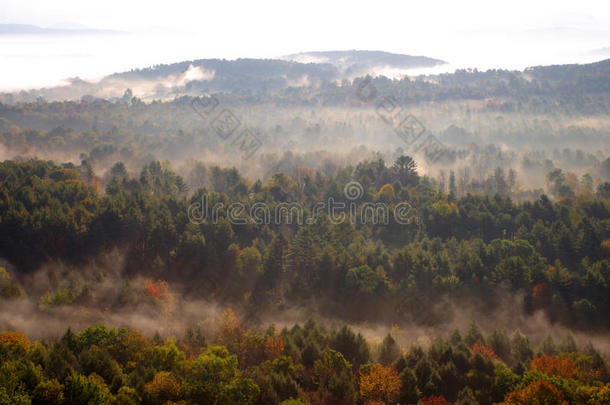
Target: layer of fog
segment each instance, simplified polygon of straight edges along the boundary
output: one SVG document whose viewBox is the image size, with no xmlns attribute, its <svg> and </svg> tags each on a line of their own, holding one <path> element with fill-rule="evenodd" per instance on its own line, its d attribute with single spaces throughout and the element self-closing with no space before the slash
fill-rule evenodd
<svg viewBox="0 0 610 405">
<path fill-rule="evenodd" d="M 58 150 L 30 147 L 26 150 L 10 150 L 5 146 L 0 147 L 0 159 L 31 158 L 51 159 L 58 163 L 70 162 L 78 166 L 84 155 L 101 179 L 115 162 L 122 161 L 133 175 L 137 176 L 144 165 L 155 159 L 165 161 L 186 180 L 192 193 L 199 187 L 211 187 L 193 168 L 204 166 L 234 167 L 253 182 L 281 171 L 291 175 L 297 167 L 309 167 L 331 176 L 340 168 L 382 158 L 388 166 L 401 154 L 412 155 L 418 164 L 418 173 L 437 179 L 445 178 L 446 188 L 450 172 L 454 172 L 458 181 L 476 180 L 481 183 L 494 173 L 497 167 L 503 168 L 505 176 L 511 168 L 517 175 L 517 185 L 520 190 L 544 190 L 547 172 L 557 167 L 579 177 L 586 173 L 592 174 L 594 186 L 610 179 L 600 172 L 600 163 L 610 156 L 610 149 L 603 134 L 610 128 L 609 117 L 554 116 L 485 112 L 483 101 L 446 103 L 442 106 L 423 104 L 403 107 L 425 125 L 426 131 L 421 139 L 433 134 L 447 149 L 455 152 L 451 159 L 429 160 L 417 144 L 408 145 L 378 113 L 375 104 L 369 108 L 307 107 L 281 107 L 265 104 L 253 106 L 227 106 L 241 121 L 241 128 L 227 139 L 220 137 L 210 125 L 213 115 L 204 120 L 188 106 L 169 105 L 164 117 L 151 116 L 161 122 L 161 132 L 155 135 L 161 142 L 170 137 L 174 138 L 171 148 L 158 150 L 152 153 L 139 147 L 135 150 L 138 154 L 127 159 L 120 154 L 121 144 L 117 145 L 115 152 L 93 160 L 88 158 L 89 150 L 76 150 L 67 145 Z M 248 129 L 260 143 L 257 149 L 244 150 L 241 135 L 244 128 Z M 99 122 L 100 132 L 111 131 L 112 122 Z M 166 133 L 165 127 L 177 127 L 180 133 Z M 593 135 L 584 135 L 584 129 Z"/>
<path fill-rule="evenodd" d="M 285 49 L 268 49 L 268 42 L 253 46 L 238 35 L 239 41 L 229 46 L 209 36 L 160 32 L 149 32 L 144 35 L 96 35 L 63 37 L 59 36 L 0 36 L 0 58 L 3 62 L 3 74 L 0 78 L 0 91 L 17 91 L 65 84 L 68 77 L 79 77 L 89 81 L 99 79 L 107 75 L 136 68 L 203 58 L 269 58 L 295 51 L 293 43 Z M 406 41 L 395 38 L 384 38 L 383 46 L 389 46 L 388 42 L 396 41 L 391 50 L 412 55 L 424 55 L 449 61 L 449 64 L 406 74 L 452 72 L 456 69 L 468 68 L 489 69 L 493 68 L 518 69 L 539 65 L 594 62 L 604 55 L 590 51 L 607 47 L 610 31 L 592 28 L 578 29 L 552 27 L 535 31 L 517 31 L 505 32 L 493 30 L 462 32 L 455 32 L 450 35 L 433 32 L 437 35 L 420 35 L 416 41 Z M 321 46 L 328 46 L 328 39 L 324 38 Z"/>
<path fill-rule="evenodd" d="M 404 350 L 412 344 L 429 345 L 435 337 L 448 337 L 456 328 L 464 334 L 474 321 L 485 335 L 495 330 L 504 330 L 508 333 L 518 330 L 526 335 L 534 346 L 550 335 L 557 343 L 570 333 L 581 347 L 590 342 L 606 356 L 610 355 L 610 330 L 571 330 L 557 323 L 552 323 L 542 310 L 528 316 L 523 310 L 523 295 L 499 289 L 493 304 L 472 298 L 452 299 L 439 297 L 437 309 L 443 312 L 443 320 L 431 325 L 421 325 L 390 309 L 381 311 L 378 321 L 353 320 L 361 317 L 355 313 L 350 315 L 351 321 L 326 315 L 325 304 L 313 295 L 304 302 L 287 302 L 285 308 L 259 312 L 253 317 L 250 309 L 220 298 L 212 291 L 201 293 L 195 299 L 184 284 L 169 282 L 170 301 L 154 302 L 145 293 L 147 278 L 136 274 L 124 274 L 125 254 L 113 249 L 84 266 L 76 267 L 57 262 L 47 263 L 34 272 L 17 279 L 28 296 L 16 299 L 0 301 L 0 331 L 22 331 L 33 339 L 56 339 L 62 336 L 68 328 L 77 331 L 100 322 L 108 326 L 135 328 L 150 336 L 157 333 L 166 337 L 181 337 L 188 328 L 198 328 L 209 338 L 213 338 L 219 326 L 221 315 L 231 307 L 246 326 L 264 331 L 271 323 L 279 329 L 305 323 L 310 318 L 330 329 L 348 324 L 372 342 L 377 344 L 390 332 Z M 40 299 L 44 294 L 68 287 L 86 295 L 87 299 L 55 307 L 41 307 Z M 126 288 L 130 288 L 130 294 L 140 294 L 136 303 L 122 304 Z"/>
</svg>

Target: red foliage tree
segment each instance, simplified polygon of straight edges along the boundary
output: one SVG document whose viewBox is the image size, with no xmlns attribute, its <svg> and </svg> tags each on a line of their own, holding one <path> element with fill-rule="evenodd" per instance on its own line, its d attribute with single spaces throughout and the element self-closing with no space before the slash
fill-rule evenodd
<svg viewBox="0 0 610 405">
<path fill-rule="evenodd" d="M 145 287 L 145 292 L 147 296 L 160 299 L 165 297 L 168 293 L 168 286 L 167 282 L 160 280 L 155 281 L 151 280 L 147 280 Z"/>
<path fill-rule="evenodd" d="M 549 376 L 556 376 L 566 378 L 572 378 L 578 373 L 578 369 L 570 358 L 561 358 L 544 355 L 532 359 L 530 366 L 531 369 L 538 371 Z"/>
<path fill-rule="evenodd" d="M 547 295 L 548 285 L 547 283 L 538 283 L 540 284 L 536 284 L 533 288 L 532 295 L 535 298 L 541 297 L 545 297 Z"/>
<path fill-rule="evenodd" d="M 451 405 L 451 403 L 445 399 L 441 394 L 441 396 L 437 396 L 431 395 L 432 396 L 426 397 L 421 399 L 421 405 Z"/>
<path fill-rule="evenodd" d="M 498 359 L 498 357 L 492 349 L 488 347 L 475 343 L 472 347 L 472 351 L 473 355 L 479 354 L 483 357 L 486 358 L 490 358 L 496 360 Z"/>
</svg>

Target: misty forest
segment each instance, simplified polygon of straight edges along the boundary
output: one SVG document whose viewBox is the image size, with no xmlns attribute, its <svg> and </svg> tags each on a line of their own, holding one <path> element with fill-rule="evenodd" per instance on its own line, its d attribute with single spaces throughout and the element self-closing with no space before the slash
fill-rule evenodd
<svg viewBox="0 0 610 405">
<path fill-rule="evenodd" d="M 296 405 L 371 404 L 566 404 L 609 405 L 610 398 L 610 59 L 590 64 L 541 66 L 518 70 L 459 69 L 453 72 L 392 78 L 372 72 L 374 65 L 399 68 L 437 66 L 443 60 L 377 52 L 347 51 L 291 55 L 291 59 L 202 59 L 113 74 L 95 82 L 75 79 L 61 86 L 0 94 L 0 404 L 268 404 Z"/>
</svg>

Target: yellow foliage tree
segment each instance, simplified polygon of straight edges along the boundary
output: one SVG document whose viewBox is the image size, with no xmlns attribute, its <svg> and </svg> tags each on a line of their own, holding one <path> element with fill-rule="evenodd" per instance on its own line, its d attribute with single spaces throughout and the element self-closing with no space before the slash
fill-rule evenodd
<svg viewBox="0 0 610 405">
<path fill-rule="evenodd" d="M 359 384 L 361 397 L 369 403 L 378 403 L 380 402 L 388 404 L 395 403 L 399 394 L 402 384 L 395 369 L 390 366 L 384 366 L 380 364 L 366 365 L 361 367 Z"/>
<path fill-rule="evenodd" d="M 151 382 L 146 384 L 146 390 L 153 397 L 162 401 L 171 401 L 180 399 L 181 393 L 181 385 L 177 378 L 172 373 L 164 371 L 161 371 L 156 374 Z"/>
<path fill-rule="evenodd" d="M 239 347 L 244 339 L 246 331 L 244 326 L 230 307 L 221 316 L 218 333 L 216 337 L 216 343 L 227 346 L 230 350 L 235 353 L 239 351 Z"/>
</svg>

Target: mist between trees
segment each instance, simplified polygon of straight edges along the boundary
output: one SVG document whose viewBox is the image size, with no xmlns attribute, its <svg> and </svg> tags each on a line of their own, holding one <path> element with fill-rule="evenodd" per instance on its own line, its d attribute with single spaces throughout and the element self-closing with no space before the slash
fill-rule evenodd
<svg viewBox="0 0 610 405">
<path fill-rule="evenodd" d="M 528 398 L 551 398 L 548 403 L 606 403 L 610 264 L 610 163 L 608 145 L 607 63 L 575 67 L 537 68 L 523 72 L 467 72 L 399 80 L 370 79 L 380 95 L 390 95 L 444 147 L 441 156 L 425 148 L 411 149 L 369 101 L 355 96 L 362 80 L 215 94 L 221 106 L 246 125 L 262 146 L 245 160 L 237 138 L 219 136 L 218 131 L 193 111 L 194 94 L 178 94 L 174 99 L 151 100 L 130 91 L 119 99 L 48 102 L 23 94 L 0 105 L 0 332 L 0 395 L 27 403 L 62 397 L 69 403 L 90 403 L 77 393 L 89 392 L 100 403 L 160 403 L 186 401 L 190 403 L 363 403 L 528 403 Z M 221 374 L 207 374 L 211 364 L 222 364 Z"/>
</svg>

